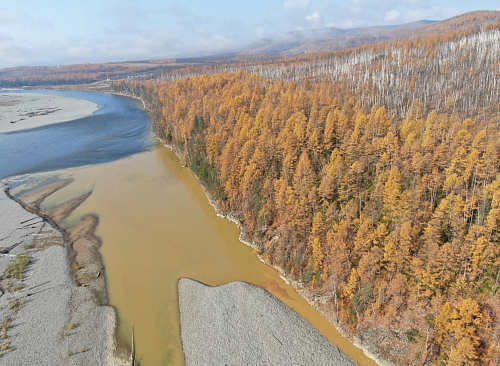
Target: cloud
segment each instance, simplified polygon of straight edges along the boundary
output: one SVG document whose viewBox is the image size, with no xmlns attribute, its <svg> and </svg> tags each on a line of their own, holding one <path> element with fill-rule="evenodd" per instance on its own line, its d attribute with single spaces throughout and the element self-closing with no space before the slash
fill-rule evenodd
<svg viewBox="0 0 500 366">
<path fill-rule="evenodd" d="M 73 24 L 61 17 L 54 19 L 26 8 L 10 6 L 9 10 L 0 10 L 0 68 L 10 66 L 72 63 L 155 58 L 188 53 L 192 55 L 198 53 L 222 52 L 232 49 L 237 49 L 262 38 L 283 39 L 290 37 L 291 31 L 321 28 L 325 26 L 343 28 L 350 28 L 374 25 L 395 24 L 425 19 L 440 20 L 455 16 L 464 12 L 453 4 L 448 7 L 435 6 L 436 0 L 271 0 L 254 14 L 238 14 L 233 8 L 212 3 L 206 7 L 198 2 L 196 6 L 188 1 L 174 0 L 138 2 L 134 0 L 110 0 L 104 9 L 90 6 L 92 12 L 73 19 L 82 23 Z M 465 1 L 455 3 L 463 5 Z"/>
<path fill-rule="evenodd" d="M 318 12 L 316 12 L 311 15 L 305 17 L 306 21 L 314 28 L 317 28 L 322 27 L 323 23 L 323 19 L 322 18 Z"/>
<path fill-rule="evenodd" d="M 0 34 L 0 44 L 12 41 L 13 40 L 11 36 L 1 33 Z"/>
<path fill-rule="evenodd" d="M 310 0 L 288 0 L 284 2 L 284 9 L 291 12 L 302 11 L 307 10 L 310 4 Z"/>
<path fill-rule="evenodd" d="M 398 20 L 399 20 L 401 13 L 397 10 L 393 10 L 388 12 L 387 12 L 384 19 L 387 22 L 394 22 Z"/>
<path fill-rule="evenodd" d="M 462 13 L 461 9 L 457 8 L 458 7 L 452 8 L 445 8 L 434 7 L 430 8 L 419 8 L 408 11 L 404 16 L 405 22 L 411 22 L 421 20 L 441 20 L 450 18 L 458 15 Z"/>
<path fill-rule="evenodd" d="M 115 33 L 117 34 L 128 33 L 132 34 L 136 32 L 149 22 L 148 14 L 143 10 L 135 6 L 127 5 L 123 6 L 117 6 L 106 9 L 103 14 L 107 20 L 108 27 L 103 27 L 108 34 Z"/>
<path fill-rule="evenodd" d="M 325 25 L 332 27 L 345 28 L 350 28 L 367 26 L 395 24 L 415 21 L 420 20 L 440 20 L 449 18 L 463 13 L 463 11 L 457 7 L 442 7 L 431 5 L 437 1 L 425 0 L 352 0 L 340 1 L 324 0 L 309 3 L 307 15 L 318 11 Z"/>
<path fill-rule="evenodd" d="M 309 21 L 315 22 L 321 19 L 321 18 L 318 12 L 315 12 L 315 13 L 309 16 L 306 16 L 306 20 Z"/>
<path fill-rule="evenodd" d="M 29 17 L 26 13 L 17 11 L 5 10 L 0 10 L 0 24 L 9 24 L 20 23 L 28 20 L 30 18 Z"/>
<path fill-rule="evenodd" d="M 254 31 L 253 31 L 257 38 L 261 39 L 264 38 L 269 38 L 274 36 L 275 34 L 275 28 L 274 24 L 267 22 L 263 22 L 254 27 Z"/>
</svg>

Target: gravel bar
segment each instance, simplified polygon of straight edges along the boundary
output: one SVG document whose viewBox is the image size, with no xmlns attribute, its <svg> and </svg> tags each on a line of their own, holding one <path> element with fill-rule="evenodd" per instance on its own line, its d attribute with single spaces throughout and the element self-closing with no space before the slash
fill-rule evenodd
<svg viewBox="0 0 500 366">
<path fill-rule="evenodd" d="M 8 186 L 0 182 L 0 293 L 0 365 L 18 366 L 25 365 L 113 365 L 120 364 L 119 360 L 114 358 L 114 333 L 116 318 L 114 309 L 109 306 L 98 306 L 94 296 L 89 288 L 76 286 L 73 278 L 70 274 L 68 255 L 68 246 L 59 230 L 42 218 L 26 210 L 18 203 L 8 197 L 6 190 Z M 8 267 L 21 257 L 28 257 L 29 261 L 22 276 L 14 277 L 8 274 Z"/>
<path fill-rule="evenodd" d="M 357 364 L 329 341 L 305 319 L 265 289 L 243 282 L 235 282 L 217 287 L 211 287 L 191 279 L 181 278 L 178 284 L 181 332 L 183 349 L 187 366 L 204 365 L 334 365 L 348 366 Z"/>
</svg>

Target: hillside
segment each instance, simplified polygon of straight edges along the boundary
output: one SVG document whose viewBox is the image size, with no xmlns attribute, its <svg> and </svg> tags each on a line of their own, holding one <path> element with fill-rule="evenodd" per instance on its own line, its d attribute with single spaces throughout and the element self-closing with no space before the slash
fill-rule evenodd
<svg viewBox="0 0 500 366">
<path fill-rule="evenodd" d="M 239 221 L 245 238 L 256 246 L 262 259 L 283 271 L 328 318 L 377 356 L 401 365 L 474 365 L 497 364 L 499 359 L 500 323 L 500 107 L 498 97 L 500 90 L 500 33 L 499 12 L 477 12 L 432 25 L 434 30 L 420 33 L 414 37 L 328 53 L 182 69 L 162 74 L 157 80 L 113 82 L 113 90 L 142 97 L 151 110 L 157 135 L 171 145 L 206 187 L 221 212 Z"/>
<path fill-rule="evenodd" d="M 423 21 L 391 26 L 375 26 L 349 29 L 329 28 L 289 32 L 280 36 L 276 40 L 264 39 L 224 55 L 216 55 L 200 57 L 187 57 L 175 59 L 165 59 L 87 64 L 35 67 L 14 67 L 0 70 L 0 87 L 47 86 L 75 85 L 127 78 L 154 79 L 162 75 L 170 79 L 174 75 L 187 75 L 193 72 L 200 73 L 218 71 L 223 67 L 227 69 L 228 65 L 256 65 L 260 67 L 279 60 L 283 64 L 287 64 L 287 57 L 304 55 L 306 56 L 326 52 L 331 52 L 376 44 L 385 44 L 396 41 L 410 42 L 419 38 L 434 37 L 440 34 L 449 34 L 460 30 L 476 31 L 485 25 L 500 22 L 500 12 L 495 11 L 470 12 L 441 22 Z"/>
</svg>

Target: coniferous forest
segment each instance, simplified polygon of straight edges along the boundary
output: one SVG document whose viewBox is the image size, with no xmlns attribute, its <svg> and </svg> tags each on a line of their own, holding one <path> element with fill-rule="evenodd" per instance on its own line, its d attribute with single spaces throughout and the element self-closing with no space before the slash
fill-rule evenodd
<svg viewBox="0 0 500 366">
<path fill-rule="evenodd" d="M 131 80 L 113 82 L 113 91 L 141 97 L 151 111 L 157 136 L 173 147 L 182 160 L 196 174 L 222 213 L 238 219 L 246 239 L 254 243 L 262 259 L 302 286 L 327 316 L 371 351 L 399 364 L 466 365 L 499 364 L 500 352 L 500 23 L 487 22 L 479 27 L 472 26 L 484 13 L 438 23 L 431 30 L 410 38 L 334 52 L 177 70 L 148 81 Z"/>
</svg>

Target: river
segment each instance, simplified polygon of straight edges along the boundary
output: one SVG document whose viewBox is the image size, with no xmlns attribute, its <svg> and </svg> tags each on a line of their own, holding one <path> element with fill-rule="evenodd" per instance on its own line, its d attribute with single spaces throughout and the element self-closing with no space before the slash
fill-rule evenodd
<svg viewBox="0 0 500 366">
<path fill-rule="evenodd" d="M 107 98 L 107 108 L 114 108 L 119 117 L 111 123 L 99 125 L 107 128 L 101 141 L 103 152 L 110 144 L 118 154 L 108 156 L 109 160 L 102 160 L 105 153 L 95 155 L 93 148 L 69 154 L 70 160 L 50 169 L 50 164 L 45 163 L 44 167 L 25 168 L 20 172 L 45 171 L 31 176 L 34 178 L 55 177 L 71 177 L 74 182 L 46 199 L 42 207 L 52 206 L 91 190 L 93 194 L 63 222 L 63 226 L 69 226 L 85 214 L 94 213 L 100 217 L 97 234 L 102 240 L 101 252 L 103 257 L 110 304 L 117 309 L 119 320 L 119 334 L 122 339 L 129 341 L 133 323 L 138 355 L 142 366 L 163 365 L 183 365 L 183 358 L 180 337 L 176 284 L 180 277 L 189 277 L 211 285 L 219 285 L 234 281 L 244 281 L 264 287 L 306 318 L 329 339 L 361 365 L 376 365 L 373 361 L 339 335 L 333 326 L 314 310 L 289 286 L 279 277 L 275 270 L 261 263 L 252 249 L 238 241 L 238 229 L 233 223 L 217 216 L 191 172 L 182 166 L 176 156 L 161 144 L 153 142 L 148 124 L 140 119 L 148 117 L 136 103 L 127 98 L 105 95 L 96 97 Z M 77 130 L 85 128 L 86 119 L 67 123 Z M 53 128 L 58 131 L 59 125 L 50 125 L 38 132 L 50 135 Z M 114 144 L 130 144 L 134 149 L 120 148 Z M 58 155 L 57 149 L 53 147 L 52 155 Z M 79 134 L 74 134 L 72 139 L 79 140 Z M 9 140 L 10 134 L 0 137 Z M 71 160 L 76 154 L 80 158 Z"/>
</svg>

